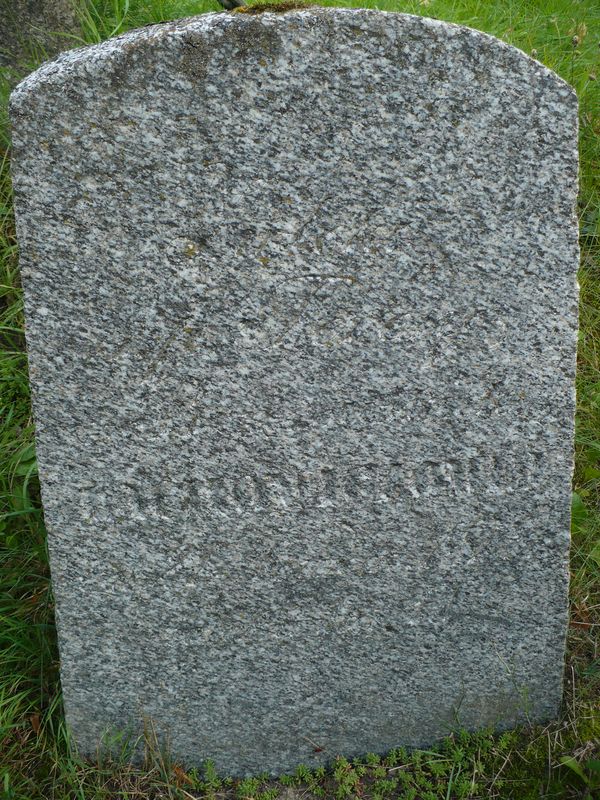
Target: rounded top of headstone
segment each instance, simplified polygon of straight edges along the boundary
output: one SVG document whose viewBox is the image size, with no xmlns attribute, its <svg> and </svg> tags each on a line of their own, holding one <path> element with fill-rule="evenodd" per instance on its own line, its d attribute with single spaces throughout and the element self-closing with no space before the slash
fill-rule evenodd
<svg viewBox="0 0 600 800">
<path fill-rule="evenodd" d="M 308 46 L 307 33 L 310 39 L 305 62 L 310 62 L 315 33 L 322 30 L 324 48 L 335 40 L 336 46 L 354 48 L 359 59 L 361 52 L 369 53 L 371 63 L 379 51 L 389 56 L 390 49 L 397 52 L 398 61 L 409 69 L 411 60 L 429 63 L 442 81 L 453 77 L 448 69 L 472 70 L 474 84 L 488 80 L 492 69 L 502 67 L 506 72 L 536 75 L 547 91 L 553 87 L 563 99 L 570 94 L 576 103 L 575 91 L 555 73 L 517 48 L 487 34 L 464 26 L 415 15 L 358 8 L 291 7 L 285 3 L 282 10 L 261 9 L 260 13 L 218 12 L 151 25 L 133 30 L 101 43 L 71 50 L 44 64 L 20 83 L 12 93 L 10 101 L 12 113 L 17 115 L 39 88 L 46 92 L 53 86 L 67 88 L 82 79 L 115 85 L 127 83 L 127 72 L 149 70 L 154 74 L 159 60 L 165 67 L 174 65 L 166 53 L 178 51 L 183 78 L 192 60 L 197 66 L 196 71 L 188 69 L 188 76 L 196 80 L 202 76 L 201 62 L 210 60 L 215 44 L 231 53 L 231 71 L 239 81 L 252 80 L 252 66 L 265 67 L 274 57 L 285 58 L 286 49 Z"/>
</svg>

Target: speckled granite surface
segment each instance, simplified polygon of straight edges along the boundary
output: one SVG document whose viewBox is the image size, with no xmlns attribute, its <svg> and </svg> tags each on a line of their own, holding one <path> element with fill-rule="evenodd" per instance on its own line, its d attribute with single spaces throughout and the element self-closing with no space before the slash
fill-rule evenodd
<svg viewBox="0 0 600 800">
<path fill-rule="evenodd" d="M 558 77 L 519 51 L 472 30 L 415 17 L 358 10 L 305 10 L 277 15 L 212 14 L 135 31 L 101 45 L 69 52 L 26 79 L 13 93 L 14 173 L 40 468 L 56 595 L 66 713 L 83 751 L 93 751 L 103 730 L 150 715 L 187 765 L 212 757 L 222 772 L 276 771 L 393 746 L 430 743 L 456 726 L 511 725 L 525 714 L 540 722 L 554 716 L 560 700 L 566 625 L 576 323 L 576 97 Z"/>
</svg>

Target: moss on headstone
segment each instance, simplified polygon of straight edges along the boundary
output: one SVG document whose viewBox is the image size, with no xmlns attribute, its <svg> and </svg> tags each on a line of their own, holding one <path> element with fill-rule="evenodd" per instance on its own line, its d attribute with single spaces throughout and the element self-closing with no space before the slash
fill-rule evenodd
<svg viewBox="0 0 600 800">
<path fill-rule="evenodd" d="M 292 1 L 274 2 L 260 0 L 252 5 L 241 6 L 233 10 L 237 13 L 252 14 L 259 14 L 267 12 L 274 13 L 281 13 L 293 10 L 315 7 L 315 4 L 307 2 L 297 2 Z"/>
</svg>

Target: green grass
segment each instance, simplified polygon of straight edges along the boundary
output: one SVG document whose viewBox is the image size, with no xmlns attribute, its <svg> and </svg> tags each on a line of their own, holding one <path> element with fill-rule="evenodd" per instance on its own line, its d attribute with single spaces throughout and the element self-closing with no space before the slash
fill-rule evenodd
<svg viewBox="0 0 600 800">
<path fill-rule="evenodd" d="M 600 798 L 600 158 L 600 5 L 594 0 L 423 0 L 322 4 L 352 5 L 423 14 L 483 29 L 532 54 L 571 83 L 579 93 L 581 112 L 581 187 L 579 203 L 582 253 L 577 423 L 571 595 L 572 608 L 564 708 L 560 719 L 543 729 L 526 727 L 495 736 L 488 732 L 451 736 L 433 751 L 407 753 L 400 749 L 382 758 L 372 755 L 351 763 L 340 757 L 329 771 L 299 767 L 295 774 L 273 782 L 261 777 L 239 781 L 219 777 L 210 763 L 202 771 L 186 773 L 159 749 L 150 723 L 145 733 L 146 765 L 136 770 L 127 764 L 128 743 L 115 738 L 105 754 L 91 762 L 80 759 L 64 725 L 57 672 L 57 654 L 43 521 L 37 479 L 23 331 L 23 319 L 8 167 L 9 148 L 6 106 L 9 83 L 17 74 L 6 69 L 0 81 L 0 606 L 0 800 L 113 800 L 117 798 L 263 798 L 401 798 L 405 800 L 450 800 L 454 798 Z M 81 7 L 82 30 L 75 43 L 95 42 L 139 25 L 219 9 L 211 0 L 86 0 Z M 22 73 L 33 67 L 40 54 L 33 52 L 30 62 L 19 66 Z"/>
</svg>

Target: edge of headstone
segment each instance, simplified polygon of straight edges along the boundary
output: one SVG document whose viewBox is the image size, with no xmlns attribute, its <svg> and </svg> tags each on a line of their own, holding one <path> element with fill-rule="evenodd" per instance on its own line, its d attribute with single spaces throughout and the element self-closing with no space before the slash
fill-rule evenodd
<svg viewBox="0 0 600 800">
<path fill-rule="evenodd" d="M 532 69 L 553 80 L 557 89 L 563 93 L 566 88 L 577 108 L 577 95 L 575 89 L 557 73 L 518 48 L 503 41 L 495 36 L 467 26 L 418 15 L 362 8 L 326 7 L 316 5 L 290 9 L 286 8 L 281 12 L 267 11 L 257 14 L 211 12 L 133 29 L 103 42 L 71 49 L 44 63 L 36 70 L 24 78 L 13 90 L 9 99 L 9 112 L 11 116 L 20 116 L 28 102 L 28 98 L 33 97 L 37 90 L 49 84 L 61 84 L 72 78 L 80 65 L 86 64 L 88 74 L 95 69 L 105 69 L 106 62 L 126 46 L 128 50 L 155 41 L 164 37 L 183 35 L 189 31 L 206 32 L 213 28 L 229 27 L 233 25 L 265 24 L 272 25 L 282 16 L 349 17 L 375 18 L 394 17 L 408 18 L 430 28 L 444 29 L 452 36 L 465 32 L 477 39 L 491 43 L 500 50 L 509 51 L 512 56 L 528 63 Z"/>
</svg>

